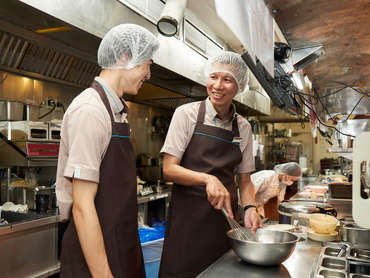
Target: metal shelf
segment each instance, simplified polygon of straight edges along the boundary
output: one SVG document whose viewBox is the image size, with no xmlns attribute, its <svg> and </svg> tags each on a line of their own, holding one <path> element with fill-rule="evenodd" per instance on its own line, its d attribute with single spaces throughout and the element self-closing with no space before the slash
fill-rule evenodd
<svg viewBox="0 0 370 278">
<path fill-rule="evenodd" d="M 348 159 L 353 160 L 353 148 L 349 148 L 345 149 L 341 148 L 329 148 L 329 152 L 334 153 Z"/>
</svg>

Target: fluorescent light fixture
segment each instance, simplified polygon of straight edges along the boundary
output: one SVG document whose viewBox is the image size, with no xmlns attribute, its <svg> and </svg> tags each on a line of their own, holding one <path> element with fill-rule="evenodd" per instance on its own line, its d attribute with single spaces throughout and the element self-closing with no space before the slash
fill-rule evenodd
<svg viewBox="0 0 370 278">
<path fill-rule="evenodd" d="M 170 37 L 175 35 L 178 31 L 180 23 L 182 19 L 186 8 L 188 3 L 188 0 L 167 0 L 167 1 L 163 10 L 161 14 L 161 16 L 157 24 L 157 28 L 160 33 L 164 36 Z"/>
</svg>

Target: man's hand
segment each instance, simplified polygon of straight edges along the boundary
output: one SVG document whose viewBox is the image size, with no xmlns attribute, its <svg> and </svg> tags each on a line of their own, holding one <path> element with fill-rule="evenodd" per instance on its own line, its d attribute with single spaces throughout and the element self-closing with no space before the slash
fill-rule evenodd
<svg viewBox="0 0 370 278">
<path fill-rule="evenodd" d="M 230 194 L 228 191 L 220 181 L 217 177 L 211 175 L 207 175 L 206 182 L 206 186 L 207 198 L 208 200 L 215 209 L 220 210 L 224 205 L 231 219 L 232 217 L 233 219 L 233 214 L 232 212 Z"/>
<path fill-rule="evenodd" d="M 260 214 L 256 212 L 256 210 L 253 206 L 245 211 L 244 219 L 245 227 L 251 227 L 251 233 L 254 234 L 256 233 L 258 227 L 259 228 L 263 228 L 264 226 L 260 217 Z"/>
</svg>

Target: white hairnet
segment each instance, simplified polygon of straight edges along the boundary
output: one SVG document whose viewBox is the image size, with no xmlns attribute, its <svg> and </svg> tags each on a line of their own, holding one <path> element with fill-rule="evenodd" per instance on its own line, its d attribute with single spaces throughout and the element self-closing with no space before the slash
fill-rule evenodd
<svg viewBox="0 0 370 278">
<path fill-rule="evenodd" d="M 154 54 L 158 49 L 160 44 L 157 38 L 150 32 L 146 29 L 138 25 L 132 24 L 121 24 L 115 27 L 114 27 L 103 37 L 98 50 L 98 64 L 104 69 L 124 69 L 129 70 L 153 58 Z"/>
<path fill-rule="evenodd" d="M 207 61 L 204 70 L 205 76 L 208 80 L 209 75 L 215 72 L 226 72 L 232 75 L 236 81 L 238 85 L 238 90 L 239 88 L 238 94 L 244 91 L 248 83 L 248 68 L 246 64 L 239 54 L 233 52 L 227 51 L 223 51 L 218 54 Z"/>
<path fill-rule="evenodd" d="M 295 177 L 299 177 L 299 179 L 302 175 L 302 173 L 301 168 L 299 164 L 294 162 L 290 162 L 288 163 L 280 164 L 275 166 L 274 169 L 274 171 L 278 174 L 282 174 L 286 173 L 289 176 Z"/>
</svg>

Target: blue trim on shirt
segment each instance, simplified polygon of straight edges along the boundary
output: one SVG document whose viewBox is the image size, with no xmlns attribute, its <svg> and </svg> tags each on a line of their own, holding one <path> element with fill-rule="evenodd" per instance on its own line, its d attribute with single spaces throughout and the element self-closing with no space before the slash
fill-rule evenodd
<svg viewBox="0 0 370 278">
<path fill-rule="evenodd" d="M 230 143 L 237 145 L 239 145 L 239 143 L 234 142 L 230 141 L 214 136 L 207 134 L 196 132 L 193 133 L 195 134 L 202 135 L 210 137 L 224 141 Z"/>
<path fill-rule="evenodd" d="M 117 110 L 120 111 L 119 107 L 118 106 L 118 105 L 115 100 L 110 93 L 104 86 L 103 84 L 102 84 L 98 81 L 97 81 L 105 90 L 113 100 L 117 107 Z M 116 120 L 117 120 L 117 116 L 115 115 Z"/>
<path fill-rule="evenodd" d="M 217 126 L 216 119 L 208 105 L 207 101 L 206 100 L 206 105 L 209 111 L 214 119 L 214 123 L 217 128 Z M 227 122 L 226 122 L 223 128 L 225 129 L 227 124 Z M 221 125 L 220 126 L 221 128 Z"/>
<path fill-rule="evenodd" d="M 111 137 L 125 138 L 132 138 L 130 136 L 126 136 L 116 135 L 112 135 Z"/>
</svg>

